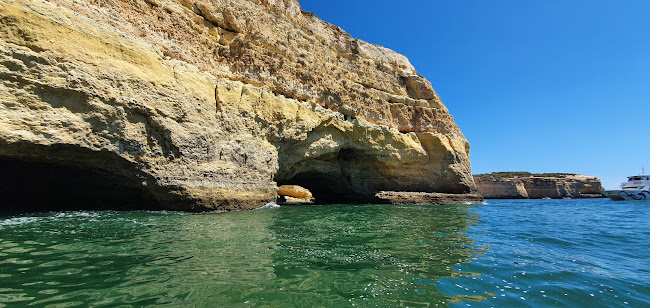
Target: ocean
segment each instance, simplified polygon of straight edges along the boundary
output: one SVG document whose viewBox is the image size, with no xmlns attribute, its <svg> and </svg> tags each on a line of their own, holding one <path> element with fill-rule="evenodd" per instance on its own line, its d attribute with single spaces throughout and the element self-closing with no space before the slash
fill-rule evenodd
<svg viewBox="0 0 650 308">
<path fill-rule="evenodd" d="M 101 307 L 105 306 L 146 307 L 545 307 L 649 307 L 650 300 L 650 202 L 616 202 L 605 199 L 576 199 L 572 200 L 491 200 L 478 205 L 410 206 L 376 205 L 270 206 L 255 211 L 199 214 L 143 211 L 80 211 L 0 214 L 0 307 Z"/>
</svg>

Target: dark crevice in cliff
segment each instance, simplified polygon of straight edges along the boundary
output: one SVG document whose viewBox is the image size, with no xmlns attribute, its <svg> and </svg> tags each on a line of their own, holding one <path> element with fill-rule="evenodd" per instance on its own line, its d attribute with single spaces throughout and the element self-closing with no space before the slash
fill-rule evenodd
<svg viewBox="0 0 650 308">
<path fill-rule="evenodd" d="M 0 211 L 5 212 L 61 211 L 76 210 L 133 210 L 156 209 L 156 205 L 152 197 L 143 189 L 142 182 L 123 174 L 118 174 L 99 168 L 75 166 L 54 162 L 42 162 L 4 157 L 0 157 Z"/>
<path fill-rule="evenodd" d="M 298 185 L 308 189 L 313 195 L 315 200 L 315 204 L 371 204 L 384 203 L 386 202 L 378 198 L 373 194 L 367 194 L 353 191 L 346 186 L 350 179 L 345 176 L 334 176 L 322 173 L 314 172 L 306 172 L 297 174 L 291 179 L 284 181 L 278 181 L 278 185 Z"/>
<path fill-rule="evenodd" d="M 385 203 L 385 200 L 380 199 L 375 196 L 376 191 L 368 190 L 364 190 L 359 187 L 359 180 L 357 176 L 359 168 L 364 168 L 360 161 L 364 159 L 362 153 L 351 149 L 342 149 L 333 158 L 325 160 L 314 159 L 310 161 L 294 165 L 292 169 L 296 171 L 291 177 L 287 177 L 280 174 L 276 176 L 275 181 L 280 185 L 298 185 L 308 189 L 313 194 L 316 204 L 337 204 L 341 203 L 350 204 L 370 204 Z"/>
</svg>

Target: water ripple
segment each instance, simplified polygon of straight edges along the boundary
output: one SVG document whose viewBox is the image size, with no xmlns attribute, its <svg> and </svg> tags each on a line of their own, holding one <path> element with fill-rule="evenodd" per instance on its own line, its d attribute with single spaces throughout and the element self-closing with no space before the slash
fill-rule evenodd
<svg viewBox="0 0 650 308">
<path fill-rule="evenodd" d="M 266 210 L 245 212 L 196 214 L 168 212 L 53 212 L 0 217 L 0 307 L 22 305 L 59 307 L 78 306 L 325 306 L 431 307 L 436 306 L 522 307 L 555 306 L 644 306 L 650 303 L 650 262 L 645 258 L 650 252 L 646 242 L 650 235 L 649 208 L 632 203 L 614 203 L 603 200 L 554 200 L 550 203 L 531 200 L 491 200 L 488 204 L 436 206 L 359 206 L 355 205 L 286 207 L 269 206 Z"/>
</svg>

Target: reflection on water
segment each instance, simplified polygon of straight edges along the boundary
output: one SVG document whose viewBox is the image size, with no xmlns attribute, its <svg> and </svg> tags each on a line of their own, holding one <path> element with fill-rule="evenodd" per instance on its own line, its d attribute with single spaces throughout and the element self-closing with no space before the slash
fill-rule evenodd
<svg viewBox="0 0 650 308">
<path fill-rule="evenodd" d="M 468 229 L 479 220 L 471 206 L 375 206 L 341 205 L 337 206 L 291 207 L 225 214 L 186 214 L 162 212 L 84 212 L 46 213 L 0 217 L 0 306 L 33 305 L 81 306 L 127 304 L 138 306 L 179 306 L 191 304 L 202 306 L 348 306 L 352 304 L 366 306 L 431 306 L 463 301 L 477 301 L 494 296 L 489 293 L 444 293 L 436 285 L 441 278 L 471 277 L 479 274 L 457 271 L 458 266 L 483 253 L 486 248 L 474 244 L 468 236 Z"/>
<path fill-rule="evenodd" d="M 186 303 L 236 303 L 246 295 L 241 290 L 255 288 L 258 282 L 273 278 L 270 254 L 274 246 L 266 226 L 274 213 L 245 215 L 246 213 L 191 215 L 172 213 L 134 212 L 71 212 L 7 219 L 0 222 L 0 273 L 3 283 L 0 289 L 0 303 L 14 304 L 18 303 L 42 305 L 51 304 L 113 305 L 121 303 L 140 306 L 165 304 L 175 306 Z"/>
<path fill-rule="evenodd" d="M 295 208 L 280 211 L 270 228 L 279 244 L 273 255 L 277 287 L 282 287 L 283 297 L 306 306 L 315 306 L 349 302 L 362 305 L 378 305 L 390 303 L 412 306 L 442 304 L 458 300 L 442 293 L 436 287 L 436 282 L 442 277 L 451 277 L 473 274 L 454 271 L 454 265 L 466 262 L 483 251 L 480 247 L 476 247 L 466 234 L 469 227 L 477 221 L 477 215 L 469 213 L 468 206 L 442 206 L 438 207 L 412 206 L 329 206 L 325 207 Z M 471 298 L 480 299 L 493 296 L 484 294 Z"/>
</svg>

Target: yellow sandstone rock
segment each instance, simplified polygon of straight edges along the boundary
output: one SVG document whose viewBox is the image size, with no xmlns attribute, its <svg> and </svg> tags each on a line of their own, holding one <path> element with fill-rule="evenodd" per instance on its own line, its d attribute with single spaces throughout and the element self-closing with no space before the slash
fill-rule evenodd
<svg viewBox="0 0 650 308">
<path fill-rule="evenodd" d="M 1 0 L 0 11 L 0 160 L 72 166 L 120 178 L 120 185 L 145 196 L 163 208 L 181 210 L 224 210 L 256 208 L 276 198 L 277 184 L 298 183 L 310 190 L 319 201 L 371 201 L 379 191 L 391 191 L 460 194 L 476 192 L 469 161 L 469 144 L 427 80 L 417 74 L 407 58 L 388 49 L 351 38 L 348 33 L 301 10 L 297 0 L 116 0 L 112 1 L 40 0 Z"/>
<path fill-rule="evenodd" d="M 594 176 L 570 174 L 562 174 L 550 175 L 538 174 L 502 176 L 496 176 L 488 174 L 483 174 L 474 176 L 479 191 L 482 196 L 487 199 L 534 199 L 551 198 L 555 199 L 566 198 L 598 198 L 602 197 L 602 186 L 600 180 Z"/>
<path fill-rule="evenodd" d="M 278 194 L 279 196 L 290 197 L 299 199 L 312 200 L 313 196 L 310 191 L 305 188 L 302 187 L 297 185 L 281 185 L 278 189 Z"/>
</svg>

